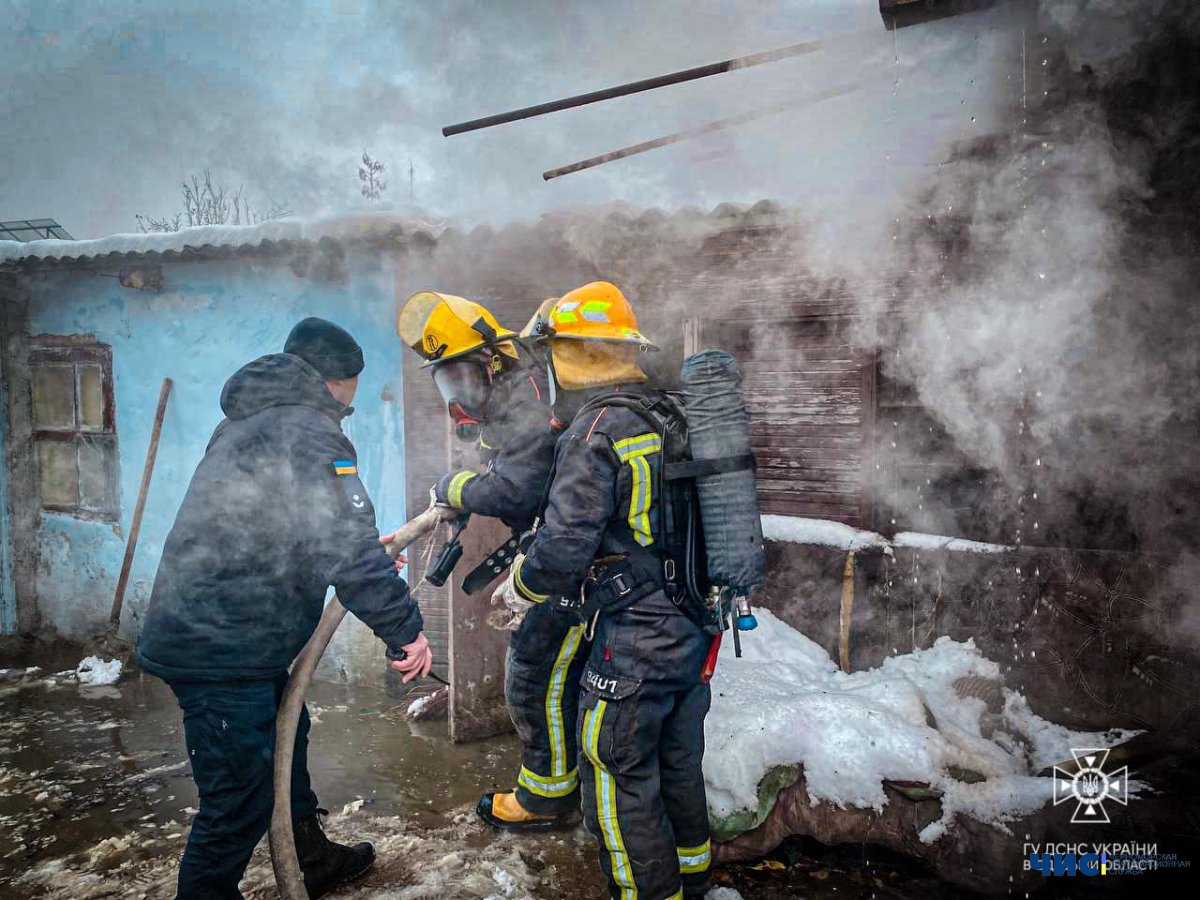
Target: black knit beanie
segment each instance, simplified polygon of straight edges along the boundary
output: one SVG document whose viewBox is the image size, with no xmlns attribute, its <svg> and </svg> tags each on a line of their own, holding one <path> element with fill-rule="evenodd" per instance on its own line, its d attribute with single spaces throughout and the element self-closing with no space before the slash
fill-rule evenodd
<svg viewBox="0 0 1200 900">
<path fill-rule="evenodd" d="M 351 335 L 341 327 L 325 319 L 309 317 L 299 322 L 291 331 L 285 343 L 284 352 L 302 358 L 316 369 L 324 378 L 332 380 L 348 379 L 359 374 L 365 366 L 361 348 Z"/>
</svg>

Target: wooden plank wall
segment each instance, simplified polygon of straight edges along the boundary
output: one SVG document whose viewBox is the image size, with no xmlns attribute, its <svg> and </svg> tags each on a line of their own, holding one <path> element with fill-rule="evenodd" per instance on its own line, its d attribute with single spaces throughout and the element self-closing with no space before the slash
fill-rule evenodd
<svg viewBox="0 0 1200 900">
<path fill-rule="evenodd" d="M 858 527 L 868 527 L 871 517 L 870 493 L 865 489 L 865 471 L 872 464 L 874 416 L 874 356 L 851 344 L 846 335 L 847 323 L 839 317 L 812 318 L 738 323 L 712 323 L 702 328 L 702 342 L 729 350 L 739 360 L 744 376 L 743 388 L 750 416 L 752 446 L 757 457 L 760 503 L 763 513 L 831 518 Z"/>
</svg>

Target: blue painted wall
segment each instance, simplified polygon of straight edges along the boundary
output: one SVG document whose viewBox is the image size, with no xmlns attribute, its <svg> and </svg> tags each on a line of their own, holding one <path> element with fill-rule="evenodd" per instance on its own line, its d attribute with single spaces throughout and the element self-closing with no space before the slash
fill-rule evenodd
<svg viewBox="0 0 1200 900">
<path fill-rule="evenodd" d="M 113 347 L 113 368 L 120 461 L 121 528 L 53 513 L 43 514 L 37 587 L 42 618 L 67 638 L 82 639 L 102 628 L 107 617 L 132 516 L 162 378 L 170 375 L 174 383 L 126 600 L 122 633 L 132 637 L 140 627 L 162 547 L 195 466 L 220 418 L 219 395 L 225 380 L 242 364 L 262 354 L 280 351 L 291 325 L 308 314 L 329 318 L 348 329 L 363 346 L 366 363 L 355 402 L 356 412 L 342 425 L 358 450 L 360 471 L 377 509 L 380 527 L 387 530 L 404 523 L 404 498 L 401 345 L 394 333 L 393 271 L 386 260 L 351 250 L 346 257 L 350 278 L 342 284 L 297 276 L 280 260 L 229 259 L 164 266 L 165 288 L 157 294 L 122 288 L 115 278 L 79 270 L 29 276 L 31 333 L 88 334 Z M 331 662 L 355 678 L 382 658 L 378 644 L 350 631 Z"/>
</svg>

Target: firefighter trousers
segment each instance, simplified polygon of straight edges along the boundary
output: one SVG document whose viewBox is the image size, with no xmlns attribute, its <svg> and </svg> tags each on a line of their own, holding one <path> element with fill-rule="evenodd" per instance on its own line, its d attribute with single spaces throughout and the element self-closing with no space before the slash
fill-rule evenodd
<svg viewBox="0 0 1200 900">
<path fill-rule="evenodd" d="M 576 724 L 582 670 L 587 660 L 589 644 L 584 634 L 585 626 L 544 604 L 532 608 L 512 637 L 506 658 L 505 695 L 510 715 L 523 746 L 516 791 L 518 800 L 525 809 L 537 815 L 554 816 L 575 810 L 579 808 Z"/>
<path fill-rule="evenodd" d="M 630 608 L 600 621 L 585 676 L 578 728 L 581 751 L 581 790 L 585 824 L 600 843 L 599 856 L 613 900 L 672 900 L 704 896 L 711 856 L 707 807 L 702 768 L 705 717 L 710 706 L 710 690 L 698 680 L 711 638 L 671 604 L 660 592 Z"/>
</svg>

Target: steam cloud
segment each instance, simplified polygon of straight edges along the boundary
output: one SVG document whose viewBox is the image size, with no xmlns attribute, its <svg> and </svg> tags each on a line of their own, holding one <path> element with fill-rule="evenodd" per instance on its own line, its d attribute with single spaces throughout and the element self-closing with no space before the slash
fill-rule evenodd
<svg viewBox="0 0 1200 900">
<path fill-rule="evenodd" d="M 899 241 L 917 267 L 910 291 L 923 302 L 914 323 L 898 334 L 885 328 L 888 373 L 912 385 L 968 457 L 1005 476 L 1016 493 L 1027 492 L 1025 531 L 1008 537 L 1025 542 L 1177 551 L 1194 546 L 1200 527 L 1196 506 L 1200 320 L 1195 293 L 1200 264 L 1196 249 L 1200 143 L 1200 14 L 1186 1 L 1139 4 L 1046 0 L 1025 32 L 1028 85 L 1018 122 L 996 147 L 978 149 L 922 191 Z M 955 250 L 938 259 L 947 240 Z"/>
</svg>

